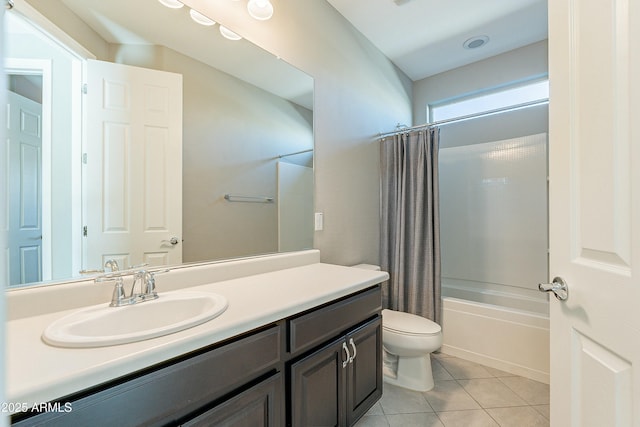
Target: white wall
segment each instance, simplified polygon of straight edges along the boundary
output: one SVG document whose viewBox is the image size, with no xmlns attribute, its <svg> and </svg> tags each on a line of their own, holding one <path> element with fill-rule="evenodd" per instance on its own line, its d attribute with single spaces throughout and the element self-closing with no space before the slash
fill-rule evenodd
<svg viewBox="0 0 640 427">
<path fill-rule="evenodd" d="M 274 3 L 276 9 L 272 20 L 258 23 L 246 14 L 246 4 L 224 0 L 185 0 L 184 3 L 202 12 L 305 72 L 314 78 L 315 184 L 315 198 L 316 210 L 324 213 L 324 230 L 316 233 L 313 246 L 321 250 L 322 261 L 347 265 L 362 262 L 379 263 L 379 182 L 377 133 L 392 130 L 398 122 L 408 122 L 411 118 L 411 81 L 374 47 L 325 1 L 311 0 L 280 0 Z"/>
</svg>

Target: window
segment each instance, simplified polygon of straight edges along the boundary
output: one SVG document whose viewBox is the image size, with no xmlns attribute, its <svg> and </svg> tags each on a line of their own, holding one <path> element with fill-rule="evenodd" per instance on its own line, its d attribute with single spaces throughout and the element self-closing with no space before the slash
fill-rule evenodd
<svg viewBox="0 0 640 427">
<path fill-rule="evenodd" d="M 538 81 L 522 85 L 514 86 L 498 91 L 494 91 L 490 93 L 485 93 L 459 100 L 434 104 L 428 107 L 429 117 L 429 122 L 434 122 L 459 118 L 471 115 L 481 115 L 484 113 L 489 113 L 497 109 L 502 109 L 511 107 L 515 108 L 519 108 L 527 106 L 532 103 L 543 102 L 548 101 L 549 93 L 549 84 L 548 80 Z"/>
</svg>

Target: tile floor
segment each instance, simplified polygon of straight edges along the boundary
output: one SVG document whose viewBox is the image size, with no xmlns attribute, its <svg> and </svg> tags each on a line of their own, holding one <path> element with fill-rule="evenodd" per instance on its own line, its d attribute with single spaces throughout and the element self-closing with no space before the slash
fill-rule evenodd
<svg viewBox="0 0 640 427">
<path fill-rule="evenodd" d="M 432 355 L 432 365 L 435 383 L 434 389 L 424 393 L 411 391 L 385 383 L 382 398 L 356 425 L 356 427 L 484 427 L 528 427 L 549 426 L 549 386 L 545 384 L 441 353 Z"/>
</svg>

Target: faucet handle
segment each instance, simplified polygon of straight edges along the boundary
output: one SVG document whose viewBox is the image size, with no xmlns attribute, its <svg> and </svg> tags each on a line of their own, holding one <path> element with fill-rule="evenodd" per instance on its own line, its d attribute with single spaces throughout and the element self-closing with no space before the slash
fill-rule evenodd
<svg viewBox="0 0 640 427">
<path fill-rule="evenodd" d="M 115 278 L 116 282 L 113 292 L 111 301 L 110 306 L 114 307 L 118 307 L 122 305 L 125 305 L 126 295 L 124 288 L 122 276 Z"/>
<path fill-rule="evenodd" d="M 105 269 L 108 268 L 112 271 L 111 272 L 119 271 L 119 267 L 118 262 L 114 259 L 108 259 L 104 264 Z"/>
<path fill-rule="evenodd" d="M 147 295 L 157 296 L 155 284 L 155 274 L 161 274 L 166 273 L 170 271 L 169 269 L 162 269 L 164 270 L 159 270 L 146 272 L 144 279 L 145 283 L 145 287 L 144 292 Z"/>
</svg>

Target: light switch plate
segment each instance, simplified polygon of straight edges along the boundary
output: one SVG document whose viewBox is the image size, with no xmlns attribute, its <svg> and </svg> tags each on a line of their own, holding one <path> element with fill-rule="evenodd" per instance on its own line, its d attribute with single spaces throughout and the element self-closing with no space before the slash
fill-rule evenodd
<svg viewBox="0 0 640 427">
<path fill-rule="evenodd" d="M 314 227 L 315 231 L 322 231 L 323 229 L 323 221 L 324 223 L 323 213 L 319 212 L 316 212 L 314 218 Z"/>
</svg>

